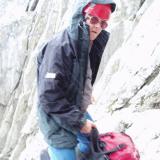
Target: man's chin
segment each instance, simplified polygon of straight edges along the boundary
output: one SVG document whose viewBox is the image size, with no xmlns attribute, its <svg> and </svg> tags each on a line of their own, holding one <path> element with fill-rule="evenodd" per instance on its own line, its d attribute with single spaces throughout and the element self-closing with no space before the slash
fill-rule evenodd
<svg viewBox="0 0 160 160">
<path fill-rule="evenodd" d="M 97 35 L 93 35 L 95 36 L 91 36 L 90 39 L 92 41 L 94 41 L 97 37 Z"/>
<path fill-rule="evenodd" d="M 93 41 L 98 37 L 96 36 L 97 37 L 93 37 L 89 40 Z"/>
</svg>

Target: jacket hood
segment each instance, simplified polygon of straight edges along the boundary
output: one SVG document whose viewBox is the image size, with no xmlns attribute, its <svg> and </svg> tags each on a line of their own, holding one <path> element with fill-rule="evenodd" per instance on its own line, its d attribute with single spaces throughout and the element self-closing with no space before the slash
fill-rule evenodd
<svg viewBox="0 0 160 160">
<path fill-rule="evenodd" d="M 70 26 L 71 32 L 74 36 L 75 32 L 75 28 L 77 28 L 77 25 L 78 27 L 80 21 L 83 21 L 84 17 L 82 14 L 83 9 L 88 3 L 103 4 L 111 4 L 111 9 L 112 13 L 114 12 L 116 7 L 116 3 L 112 0 L 76 0 L 75 4 L 73 8 L 73 14 L 70 21 Z"/>
</svg>

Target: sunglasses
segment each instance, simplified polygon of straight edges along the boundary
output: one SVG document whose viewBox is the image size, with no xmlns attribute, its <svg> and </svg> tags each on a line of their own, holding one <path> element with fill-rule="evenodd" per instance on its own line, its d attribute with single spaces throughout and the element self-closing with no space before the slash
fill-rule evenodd
<svg viewBox="0 0 160 160">
<path fill-rule="evenodd" d="M 90 19 L 90 23 L 94 25 L 95 25 L 99 23 L 100 24 L 102 29 L 105 29 L 108 25 L 107 21 L 103 20 L 101 20 L 97 17 L 88 15 L 86 18 L 86 20 Z"/>
</svg>

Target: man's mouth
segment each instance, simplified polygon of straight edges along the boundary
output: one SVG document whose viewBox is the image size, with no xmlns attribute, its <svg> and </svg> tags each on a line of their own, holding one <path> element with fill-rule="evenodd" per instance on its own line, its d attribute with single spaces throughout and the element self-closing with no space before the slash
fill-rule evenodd
<svg viewBox="0 0 160 160">
<path fill-rule="evenodd" d="M 91 31 L 92 33 L 97 34 L 97 32 L 95 31 Z"/>
</svg>

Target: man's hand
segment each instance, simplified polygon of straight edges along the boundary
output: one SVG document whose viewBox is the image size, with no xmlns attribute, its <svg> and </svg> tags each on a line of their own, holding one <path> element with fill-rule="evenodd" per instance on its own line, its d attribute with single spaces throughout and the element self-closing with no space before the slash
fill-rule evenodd
<svg viewBox="0 0 160 160">
<path fill-rule="evenodd" d="M 81 133 L 89 134 L 94 126 L 95 129 L 96 127 L 96 126 L 92 121 L 87 119 L 85 124 L 84 125 L 81 129 L 81 131 L 80 129 Z"/>
</svg>

